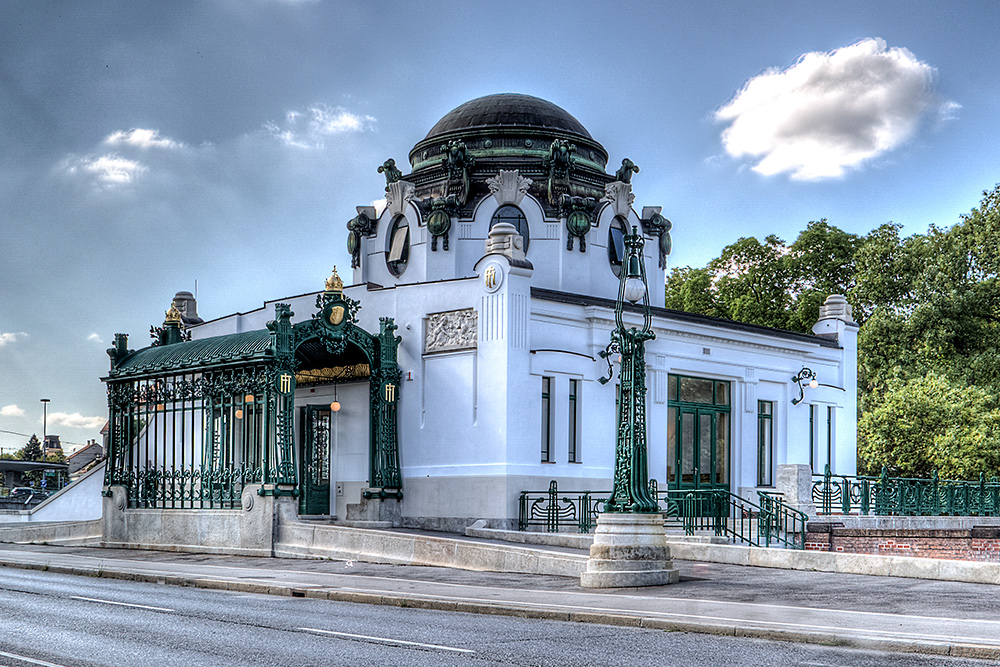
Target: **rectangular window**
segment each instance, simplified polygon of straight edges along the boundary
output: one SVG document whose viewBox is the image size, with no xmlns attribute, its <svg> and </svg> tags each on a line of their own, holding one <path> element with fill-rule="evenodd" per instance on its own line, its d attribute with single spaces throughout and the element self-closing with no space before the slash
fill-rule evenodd
<svg viewBox="0 0 1000 667">
<path fill-rule="evenodd" d="M 815 456 L 815 418 L 815 406 L 811 404 L 809 406 L 809 464 L 814 474 L 816 473 Z"/>
<path fill-rule="evenodd" d="M 833 450 L 834 430 L 833 432 L 834 416 L 834 412 L 835 408 L 832 406 L 828 406 L 827 411 L 826 436 L 826 462 L 831 466 L 831 473 L 833 470 L 833 457 L 832 459 Z"/>
<path fill-rule="evenodd" d="M 579 405 L 579 380 L 575 379 L 569 379 L 569 392 L 568 399 L 569 403 L 568 448 L 568 461 L 571 463 L 581 463 L 578 435 Z"/>
<path fill-rule="evenodd" d="M 551 444 L 552 444 L 551 403 L 551 391 L 553 378 L 549 377 L 542 377 L 541 412 L 541 462 L 553 462 Z"/>
<path fill-rule="evenodd" d="M 758 400 L 758 467 L 757 486 L 773 486 L 772 470 L 773 466 L 773 402 Z"/>
</svg>

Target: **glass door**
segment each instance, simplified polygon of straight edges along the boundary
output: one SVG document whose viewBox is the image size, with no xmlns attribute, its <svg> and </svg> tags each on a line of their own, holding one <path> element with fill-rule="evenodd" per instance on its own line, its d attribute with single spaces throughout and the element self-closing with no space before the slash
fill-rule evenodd
<svg viewBox="0 0 1000 667">
<path fill-rule="evenodd" d="M 300 479 L 300 515 L 330 515 L 330 505 L 331 410 L 328 406 L 310 406 L 302 406 L 300 417 L 300 459 L 302 467 Z"/>
<path fill-rule="evenodd" d="M 730 424 L 729 387 L 727 382 L 670 375 L 669 391 L 667 459 L 667 488 L 688 490 L 701 489 L 728 489 L 729 439 Z"/>
</svg>

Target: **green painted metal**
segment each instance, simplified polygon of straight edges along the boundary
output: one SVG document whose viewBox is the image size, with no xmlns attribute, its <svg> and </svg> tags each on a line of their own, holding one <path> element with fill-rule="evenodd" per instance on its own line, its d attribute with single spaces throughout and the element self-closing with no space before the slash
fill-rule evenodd
<svg viewBox="0 0 1000 667">
<path fill-rule="evenodd" d="M 396 327 L 391 318 L 382 318 L 378 335 L 369 334 L 355 324 L 359 303 L 345 296 L 338 285 L 318 295 L 312 319 L 292 325 L 293 314 L 288 304 L 277 304 L 268 329 L 153 347 L 136 352 L 127 348 L 127 337 L 119 333 L 109 354 L 113 367 L 107 378 L 110 436 L 105 486 L 125 486 L 130 507 L 193 508 L 240 508 L 243 486 L 262 483 L 261 495 L 299 495 L 300 479 L 294 428 L 294 410 L 298 350 L 303 344 L 317 342 L 334 358 L 344 354 L 349 345 L 365 354 L 371 368 L 370 443 L 370 484 L 400 497 L 401 479 L 398 459 L 397 408 L 401 375 L 396 358 L 400 338 L 393 335 Z M 313 488 L 313 498 L 323 494 Z"/>
<path fill-rule="evenodd" d="M 641 252 L 644 240 L 634 226 L 632 232 L 624 237 L 626 252 L 622 264 L 629 269 L 621 271 L 618 297 L 615 312 L 616 327 L 611 334 L 611 341 L 606 349 L 600 352 L 600 357 L 608 359 L 615 353 L 622 355 L 618 388 L 618 422 L 615 463 L 614 484 L 611 496 L 606 502 L 605 511 L 627 513 L 650 513 L 658 511 L 656 500 L 649 495 L 646 420 L 646 395 L 644 346 L 646 341 L 656 338 L 651 329 L 651 316 L 645 270 Z M 640 279 L 644 290 L 642 298 L 643 327 L 626 327 L 623 316 L 627 284 L 630 279 Z M 610 380 L 610 376 L 599 380 L 603 384 Z"/>
<path fill-rule="evenodd" d="M 786 505 L 780 493 L 759 493 L 759 505 L 721 489 L 687 490 L 671 489 L 659 490 L 656 480 L 650 480 L 648 492 L 656 501 L 656 511 L 662 514 L 666 525 L 682 528 L 686 535 L 693 535 L 697 532 L 709 532 L 737 544 L 759 547 L 779 547 L 804 550 L 807 515 Z M 518 530 L 523 531 L 541 527 L 548 532 L 557 532 L 562 529 L 575 530 L 580 533 L 589 533 L 597 525 L 597 518 L 607 504 L 609 492 L 588 490 L 560 493 L 556 480 L 552 480 L 547 491 L 522 491 L 519 497 Z"/>
<path fill-rule="evenodd" d="M 330 515 L 331 472 L 330 465 L 332 414 L 329 406 L 307 405 L 300 409 L 300 459 L 302 466 L 299 501 L 300 505 L 300 514 L 311 515 Z"/>
<path fill-rule="evenodd" d="M 890 516 L 1000 516 L 1000 480 L 995 476 L 988 480 L 981 474 L 979 480 L 940 480 L 936 471 L 927 479 L 890 477 L 885 467 L 878 477 L 834 475 L 827 463 L 823 475 L 813 475 L 812 497 L 819 515 L 848 514 Z"/>
</svg>

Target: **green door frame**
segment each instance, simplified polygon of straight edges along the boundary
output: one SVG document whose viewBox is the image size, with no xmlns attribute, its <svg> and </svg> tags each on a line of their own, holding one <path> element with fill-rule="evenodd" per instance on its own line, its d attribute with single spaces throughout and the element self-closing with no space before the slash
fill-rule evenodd
<svg viewBox="0 0 1000 667">
<path fill-rule="evenodd" d="M 667 473 L 668 488 L 685 490 L 712 489 L 729 490 L 729 475 L 724 475 L 725 483 L 716 482 L 721 466 L 728 467 L 731 462 L 731 408 L 729 404 L 714 404 L 679 401 L 673 398 L 668 401 L 668 410 L 674 413 L 674 442 L 668 444 L 668 453 L 673 450 L 673 461 L 668 461 L 668 465 L 674 465 L 675 477 L 672 483 Z M 720 462 L 718 458 L 718 440 L 720 421 L 727 430 L 725 460 Z M 685 437 L 685 414 L 691 422 L 690 441 Z M 711 381 L 717 385 L 724 382 L 708 378 L 694 378 Z M 677 382 L 680 376 L 671 375 L 668 382 Z M 690 475 L 690 479 L 685 481 L 686 470 Z M 713 397 L 719 390 L 713 388 Z M 731 396 L 727 387 L 726 392 Z"/>
<path fill-rule="evenodd" d="M 299 513 L 303 515 L 330 515 L 330 500 L 332 456 L 332 414 L 329 405 L 304 405 L 300 411 L 300 459 L 302 466 L 300 504 Z"/>
</svg>

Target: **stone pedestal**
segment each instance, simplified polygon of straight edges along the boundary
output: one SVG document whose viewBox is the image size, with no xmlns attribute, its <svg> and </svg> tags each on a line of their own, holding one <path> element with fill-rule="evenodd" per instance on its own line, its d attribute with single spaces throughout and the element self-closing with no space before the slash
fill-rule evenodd
<svg viewBox="0 0 1000 667">
<path fill-rule="evenodd" d="M 814 519 L 817 515 L 816 507 L 812 499 L 812 492 L 813 476 L 811 467 L 807 465 L 795 464 L 784 464 L 777 466 L 776 490 L 783 494 L 785 503 L 791 507 L 807 514 Z"/>
<path fill-rule="evenodd" d="M 676 583 L 679 578 L 679 571 L 673 567 L 661 514 L 641 514 L 603 513 L 598 516 L 597 526 L 586 569 L 581 575 L 581 586 L 591 588 L 652 586 Z"/>
</svg>

